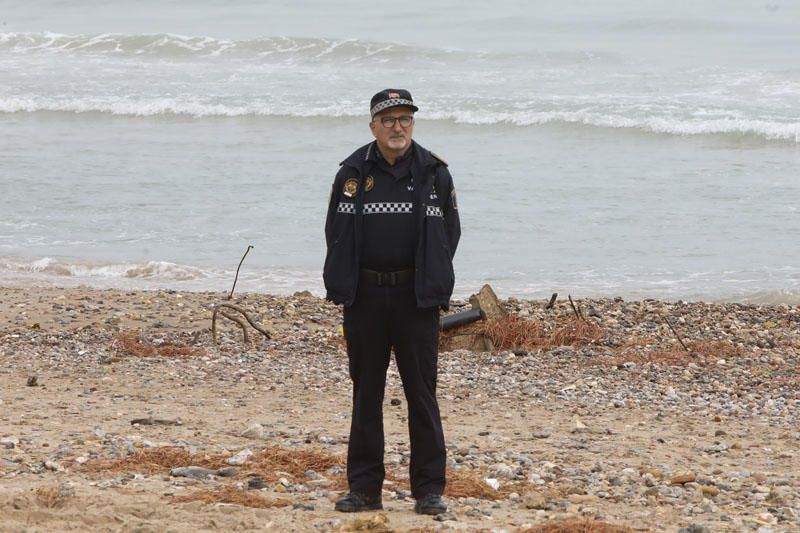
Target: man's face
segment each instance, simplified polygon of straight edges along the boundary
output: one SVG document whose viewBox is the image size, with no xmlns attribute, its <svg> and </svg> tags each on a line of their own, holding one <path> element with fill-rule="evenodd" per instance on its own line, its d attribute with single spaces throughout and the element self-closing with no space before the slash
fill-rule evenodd
<svg viewBox="0 0 800 533">
<path fill-rule="evenodd" d="M 411 144 L 414 126 L 413 113 L 412 108 L 399 106 L 391 108 L 376 114 L 370 124 L 370 128 L 382 152 L 398 156 L 403 154 Z M 408 122 L 409 117 L 411 117 L 410 123 L 404 127 L 402 122 Z M 393 124 L 389 125 L 392 120 Z"/>
</svg>

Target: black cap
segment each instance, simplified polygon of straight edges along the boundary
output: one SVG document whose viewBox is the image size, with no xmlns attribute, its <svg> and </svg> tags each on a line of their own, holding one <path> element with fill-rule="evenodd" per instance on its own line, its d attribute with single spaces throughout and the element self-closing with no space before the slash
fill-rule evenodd
<svg viewBox="0 0 800 533">
<path fill-rule="evenodd" d="M 370 112 L 372 117 L 384 110 L 399 106 L 410 107 L 414 112 L 418 111 L 418 107 L 414 105 L 412 97 L 409 91 L 404 89 L 385 89 L 373 95 L 370 105 Z"/>
</svg>

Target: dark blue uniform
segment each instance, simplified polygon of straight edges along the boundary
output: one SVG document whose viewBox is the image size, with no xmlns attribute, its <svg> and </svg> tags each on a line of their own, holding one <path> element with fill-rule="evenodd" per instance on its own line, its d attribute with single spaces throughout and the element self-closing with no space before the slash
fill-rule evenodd
<svg viewBox="0 0 800 533">
<path fill-rule="evenodd" d="M 353 390 L 353 411 L 348 454 L 348 479 L 351 491 L 379 498 L 385 473 L 383 464 L 384 442 L 382 414 L 386 372 L 393 347 L 408 406 L 411 455 L 410 473 L 412 494 L 417 498 L 444 493 L 446 453 L 436 393 L 438 354 L 439 310 L 448 305 L 454 282 L 452 260 L 461 233 L 452 179 L 445 163 L 414 141 L 406 154 L 391 166 L 383 160 L 374 142 L 359 149 L 344 161 L 333 185 L 326 226 L 327 254 L 324 271 L 328 299 L 344 305 L 344 326 Z"/>
</svg>

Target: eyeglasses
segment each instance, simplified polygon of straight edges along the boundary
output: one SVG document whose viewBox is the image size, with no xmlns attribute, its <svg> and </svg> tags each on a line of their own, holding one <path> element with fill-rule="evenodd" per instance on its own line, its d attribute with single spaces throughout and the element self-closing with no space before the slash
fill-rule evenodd
<svg viewBox="0 0 800 533">
<path fill-rule="evenodd" d="M 382 116 L 379 120 L 383 127 L 388 128 L 393 128 L 398 121 L 403 128 L 408 128 L 414 122 L 414 117 L 409 115 L 394 117 L 396 116 Z"/>
</svg>

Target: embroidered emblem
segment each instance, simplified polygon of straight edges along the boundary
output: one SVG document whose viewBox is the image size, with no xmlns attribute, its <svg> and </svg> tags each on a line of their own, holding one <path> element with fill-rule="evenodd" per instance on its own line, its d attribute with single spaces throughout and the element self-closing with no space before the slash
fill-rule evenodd
<svg viewBox="0 0 800 533">
<path fill-rule="evenodd" d="M 427 206 L 426 211 L 426 215 L 429 216 L 439 217 L 443 217 L 443 215 L 441 209 L 437 206 Z"/>
<path fill-rule="evenodd" d="M 387 95 L 391 98 L 399 98 L 400 96 L 399 94 L 394 92 L 391 92 Z"/>
<path fill-rule="evenodd" d="M 352 197 L 356 194 L 358 186 L 358 182 L 356 178 L 350 178 L 345 181 L 343 188 L 343 192 L 347 197 Z"/>
<path fill-rule="evenodd" d="M 374 185 L 374 179 L 372 175 L 368 175 L 366 178 L 365 185 L 365 192 L 369 192 L 373 189 Z"/>
</svg>

